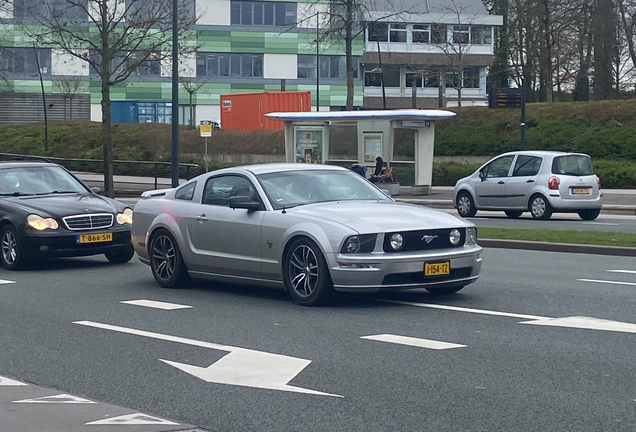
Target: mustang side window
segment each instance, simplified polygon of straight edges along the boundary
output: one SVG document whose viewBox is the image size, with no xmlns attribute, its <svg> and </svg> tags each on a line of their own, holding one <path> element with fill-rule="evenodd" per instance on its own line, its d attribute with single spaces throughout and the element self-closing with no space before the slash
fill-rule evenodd
<svg viewBox="0 0 636 432">
<path fill-rule="evenodd" d="M 523 155 L 519 155 L 515 164 L 513 172 L 513 177 L 526 176 L 534 176 L 538 174 L 541 164 L 542 158 L 534 156 Z"/>
<path fill-rule="evenodd" d="M 243 177 L 234 175 L 215 177 L 208 180 L 205 186 L 202 203 L 214 205 L 229 206 L 229 198 L 233 196 L 249 196 L 254 200 L 258 200 L 253 186 L 250 181 Z"/>
<path fill-rule="evenodd" d="M 194 193 L 196 186 L 196 182 L 194 182 L 183 186 L 176 191 L 175 195 L 175 199 L 184 200 L 191 200 L 193 199 Z"/>
</svg>

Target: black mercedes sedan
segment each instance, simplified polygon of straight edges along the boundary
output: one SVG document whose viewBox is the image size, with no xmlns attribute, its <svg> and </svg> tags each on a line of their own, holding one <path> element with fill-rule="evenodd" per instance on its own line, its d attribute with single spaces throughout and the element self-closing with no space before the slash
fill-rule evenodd
<svg viewBox="0 0 636 432">
<path fill-rule="evenodd" d="M 133 211 L 122 202 L 98 195 L 97 191 L 88 187 L 62 166 L 47 162 L 13 162 L 0 162 L 0 237 L 1 241 L 0 260 L 6 269 L 15 270 L 24 268 L 37 259 L 45 258 L 85 256 L 103 254 L 111 263 L 126 263 L 134 256 L 130 233 Z"/>
</svg>

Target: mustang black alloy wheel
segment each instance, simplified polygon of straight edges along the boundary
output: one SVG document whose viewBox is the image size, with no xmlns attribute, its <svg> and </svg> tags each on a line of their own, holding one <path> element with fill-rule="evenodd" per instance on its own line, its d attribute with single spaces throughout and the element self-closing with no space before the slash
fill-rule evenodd
<svg viewBox="0 0 636 432">
<path fill-rule="evenodd" d="M 17 270 L 26 267 L 27 263 L 27 259 L 24 256 L 16 230 L 13 226 L 7 225 L 2 230 L 0 235 L 1 239 L 1 251 L 0 258 L 4 267 L 10 270 Z"/>
<path fill-rule="evenodd" d="M 150 262 L 153 275 L 157 283 L 164 288 L 178 288 L 186 286 L 190 280 L 185 264 L 183 261 L 179 248 L 173 236 L 166 229 L 161 229 L 154 234 L 151 241 L 150 250 Z"/>
<path fill-rule="evenodd" d="M 326 262 L 318 246 L 312 240 L 305 238 L 300 238 L 293 241 L 286 254 L 283 265 L 283 274 L 285 285 L 287 289 L 297 303 L 307 306 L 315 306 L 323 304 L 329 300 L 334 293 L 333 286 Z"/>
</svg>

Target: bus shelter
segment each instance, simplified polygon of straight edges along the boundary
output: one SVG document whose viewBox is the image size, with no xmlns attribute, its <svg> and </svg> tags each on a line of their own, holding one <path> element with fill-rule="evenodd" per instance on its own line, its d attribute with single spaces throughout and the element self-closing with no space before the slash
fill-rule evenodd
<svg viewBox="0 0 636 432">
<path fill-rule="evenodd" d="M 357 128 L 357 163 L 373 167 L 377 156 L 390 163 L 394 162 L 393 157 L 395 130 L 400 128 L 415 130 L 415 148 L 414 154 L 415 180 L 414 193 L 428 194 L 432 183 L 435 125 L 435 121 L 456 116 L 453 112 L 442 110 L 412 109 L 393 110 L 306 112 L 276 112 L 265 114 L 268 118 L 284 121 L 285 153 L 287 162 L 327 163 L 329 156 L 329 129 L 331 125 L 355 123 Z"/>
</svg>

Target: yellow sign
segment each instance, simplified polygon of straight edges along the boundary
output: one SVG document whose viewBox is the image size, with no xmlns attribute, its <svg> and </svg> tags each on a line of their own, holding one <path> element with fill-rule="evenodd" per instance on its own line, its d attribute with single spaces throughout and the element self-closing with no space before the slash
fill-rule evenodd
<svg viewBox="0 0 636 432">
<path fill-rule="evenodd" d="M 211 137 L 212 135 L 212 122 L 208 121 L 201 121 L 200 124 L 200 136 L 203 137 Z"/>
</svg>

